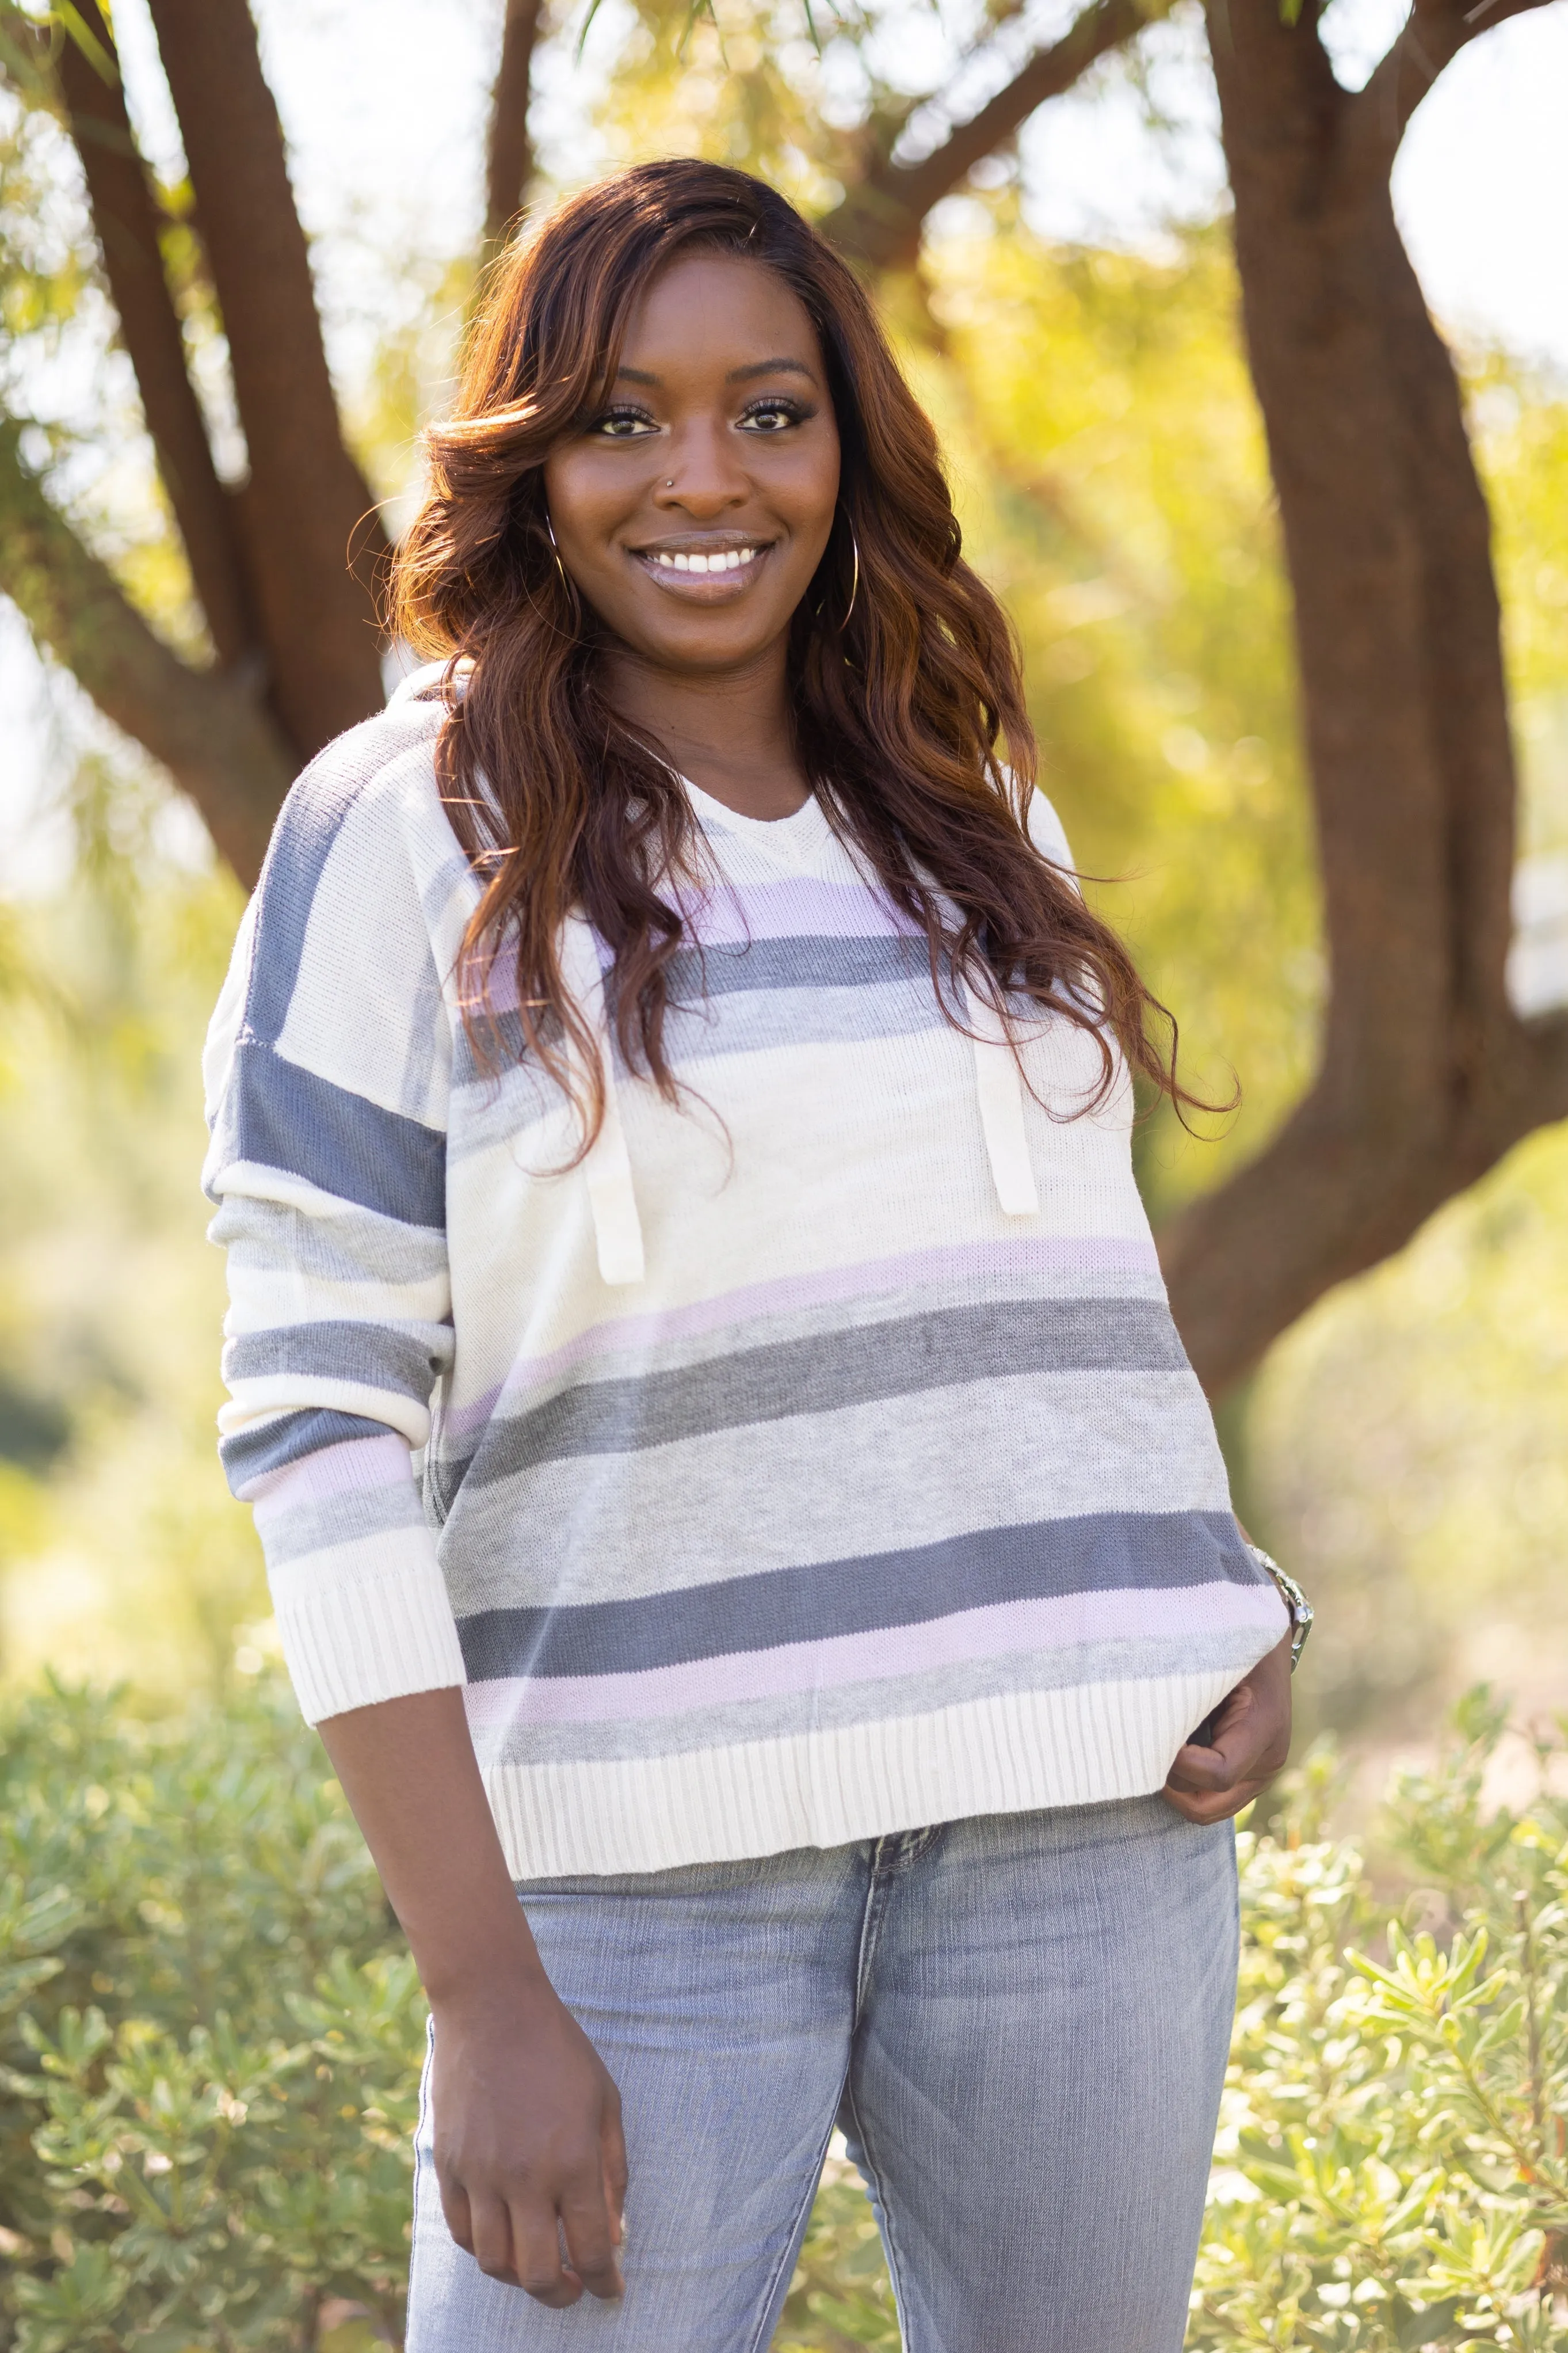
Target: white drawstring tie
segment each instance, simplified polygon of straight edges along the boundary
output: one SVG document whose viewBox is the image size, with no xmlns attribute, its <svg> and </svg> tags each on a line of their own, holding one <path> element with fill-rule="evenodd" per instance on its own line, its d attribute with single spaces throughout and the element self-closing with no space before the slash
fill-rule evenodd
<svg viewBox="0 0 1568 2353">
<path fill-rule="evenodd" d="M 970 1020 L 973 1029 L 978 1105 L 994 1185 L 1002 1210 L 1010 1217 L 1034 1216 L 1039 1213 L 1039 1198 L 1025 1127 L 1023 1079 L 1005 1014 L 973 987 L 967 991 Z"/>
<path fill-rule="evenodd" d="M 582 1164 L 594 1227 L 599 1273 L 606 1286 L 624 1287 L 645 1280 L 645 1249 L 621 1113 L 605 1007 L 604 977 L 592 929 L 584 918 L 574 915 L 563 927 L 561 955 L 563 978 L 595 1042 L 603 1092 L 603 1119 L 598 1132 Z M 968 993 L 968 1011 L 973 1029 L 978 1108 L 996 1194 L 1003 1212 L 1011 1218 L 1038 1215 L 1039 1195 L 1026 1140 L 1022 1077 L 1005 1014 L 973 987 Z"/>
<path fill-rule="evenodd" d="M 595 1041 L 603 1093 L 603 1116 L 599 1130 L 582 1164 L 594 1225 L 599 1273 L 606 1286 L 623 1286 L 641 1282 L 645 1277 L 644 1240 L 620 1111 L 605 998 L 604 978 L 592 928 L 583 917 L 572 916 L 563 926 L 561 955 L 563 979 Z"/>
</svg>

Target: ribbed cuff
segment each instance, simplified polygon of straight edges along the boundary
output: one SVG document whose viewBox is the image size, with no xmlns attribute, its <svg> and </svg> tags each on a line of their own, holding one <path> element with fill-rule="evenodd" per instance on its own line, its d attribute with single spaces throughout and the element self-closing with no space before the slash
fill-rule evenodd
<svg viewBox="0 0 1568 2353">
<path fill-rule="evenodd" d="M 376 1544 L 380 1558 L 374 1570 L 333 1577 L 330 1553 L 293 1562 L 273 1577 L 273 1596 L 285 1658 L 305 1719 L 312 1725 L 349 1710 L 426 1690 L 464 1685 L 467 1679 L 457 1628 L 429 1531 L 424 1526 L 397 1531 Z"/>
</svg>

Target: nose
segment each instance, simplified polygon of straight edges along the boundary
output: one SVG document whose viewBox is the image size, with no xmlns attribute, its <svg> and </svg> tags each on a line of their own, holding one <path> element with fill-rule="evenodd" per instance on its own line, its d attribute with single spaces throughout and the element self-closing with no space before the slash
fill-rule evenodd
<svg viewBox="0 0 1568 2353">
<path fill-rule="evenodd" d="M 654 496 L 654 504 L 665 512 L 681 512 L 698 521 L 710 521 L 749 498 L 751 485 L 732 435 L 717 420 L 700 419 L 681 425 L 666 448 Z"/>
</svg>

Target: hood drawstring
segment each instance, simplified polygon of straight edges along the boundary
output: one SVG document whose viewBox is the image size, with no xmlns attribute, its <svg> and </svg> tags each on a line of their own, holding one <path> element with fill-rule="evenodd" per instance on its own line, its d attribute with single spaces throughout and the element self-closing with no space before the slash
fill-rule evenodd
<svg viewBox="0 0 1568 2353">
<path fill-rule="evenodd" d="M 599 1273 L 607 1287 L 640 1283 L 646 1275 L 644 1241 L 622 1122 L 605 1000 L 604 979 L 593 931 L 584 919 L 573 915 L 564 924 L 561 950 L 563 976 L 596 1042 L 603 1094 L 603 1118 L 597 1134 L 582 1164 L 595 1230 Z"/>
<path fill-rule="evenodd" d="M 605 999 L 604 979 L 594 934 L 585 919 L 573 915 L 563 928 L 561 955 L 563 977 L 596 1041 L 603 1093 L 603 1117 L 599 1131 L 582 1165 L 595 1231 L 599 1273 L 606 1286 L 620 1287 L 643 1282 L 646 1269 L 645 1247 L 620 1109 Z M 968 1012 L 973 1028 L 977 1103 L 994 1186 L 1001 1208 L 1011 1218 L 1039 1214 L 1038 1190 L 1027 1145 L 1021 1073 L 1005 1013 L 973 988 L 968 993 Z"/>
<path fill-rule="evenodd" d="M 1038 1190 L 1028 1150 L 1024 1114 L 1023 1081 L 1005 1013 L 973 987 L 967 991 L 970 1019 L 973 1029 L 978 1105 L 994 1185 L 1002 1210 L 1010 1217 L 1034 1216 L 1039 1213 Z"/>
</svg>

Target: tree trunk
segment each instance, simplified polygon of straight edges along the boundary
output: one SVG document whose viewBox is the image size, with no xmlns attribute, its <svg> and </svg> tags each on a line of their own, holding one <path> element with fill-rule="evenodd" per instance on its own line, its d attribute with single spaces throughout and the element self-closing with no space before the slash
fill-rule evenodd
<svg viewBox="0 0 1568 2353">
<path fill-rule="evenodd" d="M 1400 1246 L 1429 1213 L 1541 1122 L 1568 1113 L 1568 1024 L 1519 1022 L 1505 997 L 1515 791 L 1487 510 L 1469 452 L 1458 385 L 1397 234 L 1388 178 L 1398 132 L 1382 142 L 1364 134 L 1364 104 L 1337 85 L 1310 16 L 1287 25 L 1275 0 L 1211 0 L 1210 35 L 1232 190 L 1247 350 L 1266 427 L 1291 583 L 1307 752 L 1317 814 L 1331 976 L 1320 1072 L 1309 1094 L 1256 1162 L 1177 1218 L 1161 1239 L 1173 1306 L 1193 1361 L 1211 1388 L 1234 1379 L 1322 1292 Z"/>
<path fill-rule="evenodd" d="M 138 384 L 145 419 L 217 659 L 224 666 L 238 661 L 256 642 L 230 502 L 216 472 L 200 406 L 187 373 L 183 333 L 165 278 L 160 247 L 158 212 L 136 147 L 120 81 L 105 75 L 75 40 L 63 41 L 58 69 L 74 142 L 80 158 L 110 291 Z M 79 0 L 79 13 L 104 56 L 117 57 L 110 29 L 94 0 Z"/>
<path fill-rule="evenodd" d="M 544 0 L 506 0 L 500 61 L 493 88 L 486 166 L 486 212 L 481 260 L 488 261 L 500 248 L 525 201 L 533 169 L 533 152 L 528 126 L 532 58 L 541 26 Z"/>
<path fill-rule="evenodd" d="M 268 667 L 268 698 L 301 760 L 382 704 L 375 587 L 386 544 L 374 498 L 343 445 L 317 314 L 305 239 L 290 191 L 280 125 L 262 69 L 247 0 L 150 0 L 160 50 L 178 114 L 204 243 L 220 305 L 250 469 L 241 510 L 248 573 Z"/>
</svg>

